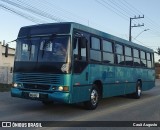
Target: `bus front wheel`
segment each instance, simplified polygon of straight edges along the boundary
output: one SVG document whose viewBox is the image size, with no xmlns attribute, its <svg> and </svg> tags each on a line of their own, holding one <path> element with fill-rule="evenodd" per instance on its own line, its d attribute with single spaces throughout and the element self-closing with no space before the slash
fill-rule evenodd
<svg viewBox="0 0 160 130">
<path fill-rule="evenodd" d="M 89 110 L 93 110 L 96 109 L 97 105 L 98 107 L 99 99 L 99 92 L 97 87 L 95 86 L 91 89 L 90 96 L 90 100 L 85 102 L 84 103 L 85 108 Z"/>
<path fill-rule="evenodd" d="M 136 87 L 136 91 L 133 95 L 134 98 L 139 99 L 141 97 L 142 91 L 142 86 L 140 81 L 138 81 Z"/>
</svg>

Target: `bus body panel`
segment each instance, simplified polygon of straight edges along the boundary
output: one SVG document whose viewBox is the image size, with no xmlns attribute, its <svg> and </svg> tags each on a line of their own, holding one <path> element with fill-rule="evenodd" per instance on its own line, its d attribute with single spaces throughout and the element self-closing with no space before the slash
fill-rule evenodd
<svg viewBox="0 0 160 130">
<path fill-rule="evenodd" d="M 82 73 L 78 74 L 70 75 L 61 75 L 61 80 L 62 78 L 61 84 L 53 84 L 50 86 L 56 86 L 56 87 L 65 85 L 69 86 L 70 95 L 69 93 L 58 92 L 54 91 L 48 92 L 43 91 L 41 92 L 36 91 L 22 90 L 14 88 L 12 88 L 11 92 L 12 96 L 16 97 L 25 98 L 29 98 L 22 94 L 23 91 L 23 93 L 28 92 L 26 93 L 33 92 L 42 94 L 46 94 L 48 95 L 48 99 L 46 100 L 51 100 L 59 102 L 69 103 L 73 103 L 86 101 L 89 100 L 90 96 L 90 91 L 92 88 L 94 81 L 99 80 L 101 80 L 103 85 L 103 93 L 102 97 L 104 98 L 114 96 L 122 95 L 132 93 L 136 91 L 136 83 L 138 79 L 142 79 L 142 89 L 143 91 L 148 90 L 154 87 L 155 86 L 154 79 L 154 70 L 149 69 L 133 68 L 118 67 L 114 66 L 98 65 L 89 64 Z M 14 81 L 19 83 L 20 77 L 19 78 L 18 76 L 19 80 L 16 79 L 18 75 L 14 74 Z M 86 72 L 87 74 L 89 70 L 91 72 L 87 75 L 90 75 L 86 81 Z M 33 79 L 33 75 L 31 74 L 29 75 L 32 77 L 32 81 Z M 150 82 L 149 79 L 153 79 Z M 102 72 L 101 71 L 101 70 L 106 70 Z M 101 72 L 102 73 L 97 73 L 97 72 Z M 34 82 L 32 83 L 29 84 L 34 84 Z M 38 100 L 42 100 L 40 99 L 35 99 Z M 115 81 L 120 81 L 118 82 Z"/>
<path fill-rule="evenodd" d="M 142 89 L 143 91 L 148 90 L 154 87 L 155 86 L 154 81 L 155 83 L 154 79 L 155 71 L 152 69 L 133 68 L 127 67 L 121 67 L 105 65 L 97 64 L 89 64 L 84 71 L 79 74 L 74 74 L 73 77 L 73 82 L 72 101 L 74 102 L 78 102 L 85 101 L 89 99 L 89 92 L 93 85 L 96 80 L 100 80 L 102 83 L 103 87 L 102 91 L 103 90 L 102 96 L 103 98 L 108 97 L 121 95 L 128 94 L 136 92 L 136 85 L 138 80 L 141 80 L 142 82 Z M 89 70 L 89 82 L 86 81 L 86 74 Z M 73 85 L 77 83 L 80 83 L 80 85 Z"/>
<path fill-rule="evenodd" d="M 11 95 L 12 97 L 16 97 L 28 99 L 34 100 L 45 101 L 52 101 L 66 103 L 71 103 L 70 100 L 70 95 L 69 93 L 57 92 L 48 92 L 32 91 L 28 91 L 15 88 L 12 88 L 11 91 Z M 40 96 L 38 98 L 36 97 L 30 97 L 29 94 L 32 93 L 36 93 Z"/>
<path fill-rule="evenodd" d="M 12 88 L 11 91 L 11 95 L 15 97 L 26 98 L 35 100 L 52 100 L 57 102 L 70 103 L 71 103 L 71 97 L 69 92 L 73 91 L 72 90 L 71 83 L 71 74 L 61 75 L 63 74 L 54 74 L 30 73 L 15 73 L 13 77 L 14 77 L 13 81 L 19 84 L 21 84 L 21 87 L 19 88 Z M 29 93 L 38 93 L 43 96 L 44 96 L 44 99 L 42 98 L 33 98 L 29 97 Z M 58 91 L 58 87 L 60 86 L 67 86 L 69 87 L 69 91 L 67 92 L 62 92 Z M 43 86 L 43 90 L 42 88 Z"/>
</svg>

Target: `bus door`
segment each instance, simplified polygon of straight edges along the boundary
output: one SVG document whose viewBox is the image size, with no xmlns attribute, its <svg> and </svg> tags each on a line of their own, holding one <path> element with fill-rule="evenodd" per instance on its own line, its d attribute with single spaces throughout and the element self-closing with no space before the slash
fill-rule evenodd
<svg viewBox="0 0 160 130">
<path fill-rule="evenodd" d="M 87 84 L 89 84 L 88 77 L 89 74 L 87 73 L 89 72 L 88 67 L 88 63 L 87 48 L 89 39 L 87 37 L 84 33 L 74 32 L 73 45 L 73 74 L 72 81 L 73 85 L 72 94 L 72 102 L 80 102 L 84 101 L 89 100 L 89 87 L 91 87 Z"/>
</svg>

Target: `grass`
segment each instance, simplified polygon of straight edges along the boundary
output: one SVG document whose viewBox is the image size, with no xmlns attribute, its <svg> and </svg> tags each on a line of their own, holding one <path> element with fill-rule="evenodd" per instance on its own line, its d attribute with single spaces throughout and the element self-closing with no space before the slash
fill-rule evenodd
<svg viewBox="0 0 160 130">
<path fill-rule="evenodd" d="M 6 92 L 10 91 L 11 87 L 11 84 L 0 84 L 0 92 Z"/>
</svg>

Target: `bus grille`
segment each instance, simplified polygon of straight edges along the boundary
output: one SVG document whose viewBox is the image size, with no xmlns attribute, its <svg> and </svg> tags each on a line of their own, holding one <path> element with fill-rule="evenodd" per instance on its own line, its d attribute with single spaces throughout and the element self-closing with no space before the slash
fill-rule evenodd
<svg viewBox="0 0 160 130">
<path fill-rule="evenodd" d="M 63 84 L 63 79 L 61 75 L 55 74 L 51 74 L 37 73 L 39 74 L 35 73 L 36 74 L 30 73 L 18 73 L 14 74 L 14 82 L 30 83 L 33 84 L 56 84 L 54 85 L 59 84 Z"/>
<path fill-rule="evenodd" d="M 28 84 L 24 83 L 23 86 L 25 89 L 29 89 L 42 90 L 49 90 L 50 89 L 50 85 L 46 85 L 36 84 Z"/>
</svg>

